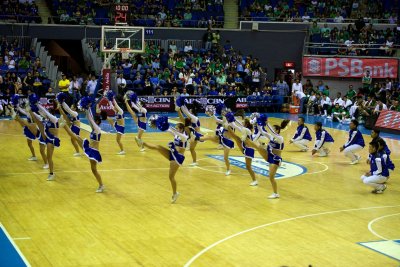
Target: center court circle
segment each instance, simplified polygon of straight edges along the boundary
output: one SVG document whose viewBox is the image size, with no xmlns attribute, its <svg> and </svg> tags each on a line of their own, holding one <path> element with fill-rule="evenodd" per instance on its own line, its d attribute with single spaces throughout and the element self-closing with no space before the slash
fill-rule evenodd
<svg viewBox="0 0 400 267">
<path fill-rule="evenodd" d="M 281 165 L 278 169 L 276 174 L 275 179 L 284 179 L 293 177 L 301 175 L 307 173 L 307 168 L 301 165 L 297 164 L 291 162 L 283 161 Z M 261 175 L 265 176 L 269 176 L 269 163 L 262 158 L 255 157 L 252 161 L 252 167 L 254 172 Z M 230 156 L 229 159 L 231 165 L 242 169 L 246 169 L 245 156 Z M 224 161 L 223 155 L 206 155 L 210 158 L 219 161 Z"/>
</svg>

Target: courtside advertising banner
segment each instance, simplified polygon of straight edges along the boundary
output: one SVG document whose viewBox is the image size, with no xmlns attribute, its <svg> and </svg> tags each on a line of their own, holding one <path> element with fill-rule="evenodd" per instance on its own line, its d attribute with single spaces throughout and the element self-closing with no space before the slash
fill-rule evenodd
<svg viewBox="0 0 400 267">
<path fill-rule="evenodd" d="M 185 98 L 185 104 L 190 105 L 197 101 L 200 112 L 204 112 L 207 105 L 216 105 L 222 103 L 233 110 L 247 108 L 247 97 L 225 96 L 190 96 Z M 175 111 L 175 102 L 174 97 L 168 96 L 140 96 L 139 99 L 143 104 L 146 109 L 150 111 Z"/>
<path fill-rule="evenodd" d="M 375 127 L 376 127 L 386 131 L 400 133 L 400 112 L 387 110 L 383 110 L 380 114 L 377 121 L 376 120 Z"/>
<path fill-rule="evenodd" d="M 303 75 L 306 76 L 334 77 L 343 78 L 360 78 L 364 76 L 366 70 L 370 70 L 371 74 L 373 78 L 398 78 L 398 59 L 390 58 L 367 58 L 333 57 L 317 57 L 305 56 L 303 59 Z"/>
<path fill-rule="evenodd" d="M 110 90 L 111 82 L 111 69 L 103 69 L 102 74 L 102 88 L 104 92 Z"/>
</svg>

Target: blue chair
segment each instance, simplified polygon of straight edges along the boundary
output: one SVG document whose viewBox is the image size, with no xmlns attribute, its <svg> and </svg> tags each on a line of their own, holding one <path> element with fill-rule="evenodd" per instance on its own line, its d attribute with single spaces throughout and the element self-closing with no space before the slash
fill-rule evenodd
<svg viewBox="0 0 400 267">
<path fill-rule="evenodd" d="M 265 109 L 269 109 L 268 108 L 272 107 L 272 96 L 266 95 L 263 98 L 263 106 Z"/>
</svg>

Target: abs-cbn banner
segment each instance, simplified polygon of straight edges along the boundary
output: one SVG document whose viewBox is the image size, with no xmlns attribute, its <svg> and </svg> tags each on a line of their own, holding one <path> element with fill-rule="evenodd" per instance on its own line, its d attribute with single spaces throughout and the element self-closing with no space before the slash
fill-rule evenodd
<svg viewBox="0 0 400 267">
<path fill-rule="evenodd" d="M 313 57 L 305 56 L 303 59 L 303 76 L 320 76 L 329 77 L 352 78 L 360 78 L 364 76 L 366 70 L 370 70 L 373 78 L 397 78 L 398 74 L 398 60 L 389 58 L 379 58 L 375 59 L 369 58 L 364 58 L 324 57 Z"/>
<path fill-rule="evenodd" d="M 205 106 L 210 105 L 216 105 L 220 103 L 224 103 L 227 107 L 233 110 L 247 108 L 247 101 L 246 97 L 234 97 L 214 96 L 200 97 L 190 96 L 185 98 L 185 103 L 189 105 L 193 104 L 194 102 L 198 102 L 200 108 L 200 112 L 204 112 Z M 150 96 L 143 96 L 138 99 L 142 101 L 145 107 L 149 111 L 174 111 L 175 109 L 174 97 L 170 97 L 168 96 L 164 97 Z"/>
<path fill-rule="evenodd" d="M 383 110 L 380 114 L 377 121 L 376 122 L 375 127 L 380 128 L 387 131 L 392 132 L 400 133 L 400 112 L 395 111 Z"/>
</svg>

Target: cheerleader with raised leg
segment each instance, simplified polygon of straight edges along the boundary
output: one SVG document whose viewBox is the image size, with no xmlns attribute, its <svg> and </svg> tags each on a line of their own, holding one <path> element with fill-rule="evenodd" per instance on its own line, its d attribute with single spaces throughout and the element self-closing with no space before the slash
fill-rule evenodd
<svg viewBox="0 0 400 267">
<path fill-rule="evenodd" d="M 155 115 L 149 118 L 149 122 L 151 127 L 155 128 L 156 127 L 160 130 L 169 132 L 173 137 L 174 135 L 174 140 L 168 144 L 168 148 L 160 145 L 151 144 L 140 139 L 136 137 L 135 139 L 139 147 L 143 146 L 147 148 L 152 150 L 156 150 L 164 157 L 170 162 L 169 177 L 170 182 L 172 187 L 173 194 L 171 199 L 171 203 L 175 203 L 179 196 L 179 192 L 177 192 L 177 184 L 175 176 L 179 168 L 184 161 L 185 157 L 184 155 L 187 144 L 188 137 L 185 133 L 185 126 L 181 123 L 176 124 L 176 127 L 170 127 L 168 121 L 168 117 Z"/>
<path fill-rule="evenodd" d="M 67 97 L 66 93 L 61 92 L 57 94 L 57 100 L 60 105 L 58 109 L 60 113 L 63 117 L 67 124 L 70 128 L 73 133 L 78 136 L 80 135 L 80 121 L 78 112 L 75 111 L 71 109 L 65 101 Z M 74 155 L 72 156 L 77 157 L 81 156 L 78 143 L 74 137 L 71 137 L 71 142 L 74 147 L 75 151 Z"/>
<path fill-rule="evenodd" d="M 137 95 L 133 92 L 129 94 L 128 91 L 124 98 L 127 110 L 131 115 L 138 127 L 138 133 L 137 138 L 141 140 L 144 132 L 146 131 L 147 127 L 147 111 L 142 105 L 138 99 Z M 144 152 L 145 151 L 145 147 L 140 147 L 140 152 Z M 133 108 L 137 111 L 137 115 L 135 112 L 132 108 Z M 129 103 L 129 98 L 131 102 L 131 104 L 129 104 Z"/>
<path fill-rule="evenodd" d="M 116 140 L 119 146 L 120 150 L 121 151 L 116 154 L 121 155 L 125 155 L 126 153 L 124 150 L 123 145 L 121 141 L 121 139 L 125 132 L 125 122 L 123 110 L 120 108 L 115 99 L 115 95 L 112 91 L 108 91 L 106 95 L 110 105 L 114 111 L 116 115 L 115 116 L 116 121 L 113 121 L 113 119 L 109 117 L 107 117 L 107 121 L 114 127 L 117 133 L 116 134 Z"/>
<path fill-rule="evenodd" d="M 49 111 L 38 103 L 38 99 L 36 95 L 32 93 L 29 97 L 31 117 L 34 117 L 37 124 L 41 124 L 44 126 L 39 126 L 40 131 L 42 136 L 46 143 L 47 151 L 47 160 L 49 167 L 49 174 L 47 180 L 52 182 L 55 178 L 53 157 L 54 149 L 56 147 L 60 147 L 60 140 L 58 137 L 59 127 L 58 118 L 50 113 Z M 33 112 L 37 112 L 38 111 L 45 119 L 43 123 L 38 120 L 38 118 L 34 116 Z"/>
<path fill-rule="evenodd" d="M 194 108 L 191 111 L 187 108 L 184 101 L 184 97 L 179 96 L 176 100 L 176 110 L 182 123 L 189 129 L 191 133 L 190 136 L 191 140 L 190 145 L 190 150 L 193 162 L 194 163 L 188 164 L 191 166 L 198 166 L 197 159 L 197 154 L 195 150 L 195 149 L 197 145 L 198 141 L 196 141 L 196 137 L 198 139 L 203 136 L 200 132 L 200 121 L 198 117 L 196 116 L 197 112 L 194 104 Z M 185 119 L 183 115 L 184 114 L 188 117 Z"/>
<path fill-rule="evenodd" d="M 14 107 L 14 108 L 10 107 L 11 113 L 12 118 L 16 120 L 20 124 L 23 129 L 24 134 L 27 139 L 27 144 L 31 152 L 32 156 L 27 160 L 32 161 L 37 161 L 37 159 L 33 145 L 33 141 L 40 138 L 40 132 L 37 125 L 34 122 L 30 115 L 27 111 L 20 107 L 19 102 L 19 95 L 14 95 L 11 101 Z M 43 168 L 48 169 L 47 159 L 46 152 L 46 143 L 39 142 L 40 153 L 44 163 Z M 26 116 L 27 118 L 26 120 L 22 119 L 15 111 L 15 109 L 20 113 Z M 41 120 L 40 116 L 36 114 L 39 120 Z"/>
<path fill-rule="evenodd" d="M 282 160 L 281 154 L 284 147 L 284 139 L 280 134 L 281 130 L 285 128 L 289 124 L 290 120 L 283 120 L 280 125 L 273 125 L 273 128 L 268 122 L 268 117 L 263 114 L 257 119 L 258 129 L 261 135 L 259 138 L 259 143 L 266 143 L 263 139 L 264 137 L 270 140 L 266 148 L 262 145 L 256 143 L 246 139 L 246 144 L 253 147 L 257 148 L 260 154 L 269 164 L 269 178 L 272 186 L 273 192 L 268 198 L 271 199 L 275 199 L 280 197 L 278 191 L 277 184 L 275 178 L 277 170 L 281 164 Z"/>
<path fill-rule="evenodd" d="M 219 118 L 215 115 L 217 111 L 214 106 L 206 106 L 206 114 L 210 116 L 215 119 L 217 126 L 216 130 L 215 135 L 211 136 L 206 136 L 196 137 L 195 140 L 203 142 L 209 140 L 222 145 L 224 152 L 224 161 L 226 166 L 226 170 L 225 175 L 228 176 L 231 174 L 230 164 L 229 157 L 230 152 L 234 147 L 234 141 L 229 138 L 228 128 L 229 126 L 225 118 L 226 117 Z M 222 116 L 226 113 L 222 110 Z"/>
<path fill-rule="evenodd" d="M 92 130 L 90 134 L 90 140 L 86 139 L 82 139 L 79 135 L 75 134 L 70 127 L 63 122 L 64 128 L 70 136 L 76 140 L 79 145 L 83 150 L 84 154 L 88 157 L 91 166 L 91 170 L 97 181 L 99 185 L 95 193 L 102 193 L 105 188 L 100 174 L 97 169 L 97 164 L 102 162 L 102 158 L 99 150 L 99 146 L 101 138 L 101 130 L 100 125 L 102 120 L 99 115 L 93 116 L 93 115 L 90 109 L 92 101 L 89 97 L 83 97 L 80 101 L 80 106 L 86 110 L 86 115 Z"/>
<path fill-rule="evenodd" d="M 255 174 L 252 168 L 252 161 L 254 157 L 255 150 L 253 148 L 249 147 L 245 144 L 245 139 L 255 140 L 258 136 L 254 135 L 254 130 L 253 126 L 247 117 L 244 121 L 244 126 L 236 120 L 232 112 L 228 112 L 225 116 L 229 124 L 233 128 L 228 128 L 229 136 L 233 139 L 240 150 L 244 154 L 245 158 L 246 168 L 250 175 L 252 182 L 248 185 L 253 186 L 257 186 L 258 182 L 255 176 Z M 236 130 L 241 133 L 241 137 L 237 136 L 234 130 Z"/>
</svg>

